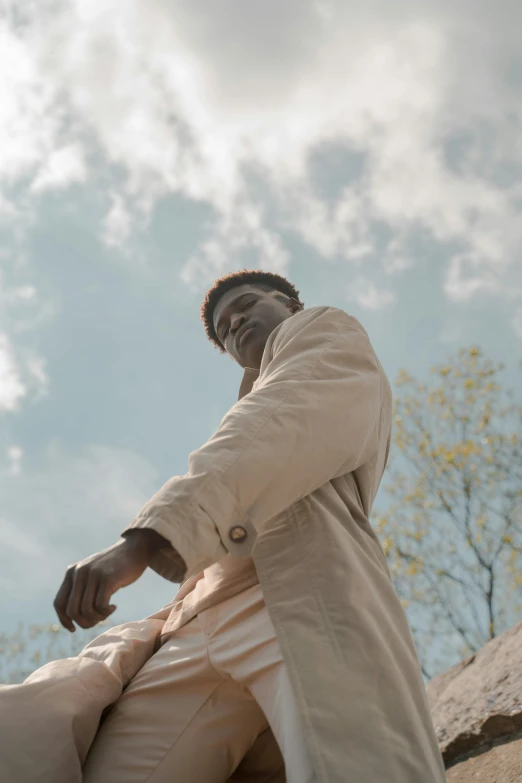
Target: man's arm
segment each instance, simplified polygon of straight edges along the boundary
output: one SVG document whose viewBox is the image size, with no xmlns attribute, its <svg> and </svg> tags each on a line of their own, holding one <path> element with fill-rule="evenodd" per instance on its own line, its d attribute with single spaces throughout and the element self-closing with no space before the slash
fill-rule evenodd
<svg viewBox="0 0 522 783">
<path fill-rule="evenodd" d="M 92 627 L 112 614 L 117 607 L 109 602 L 113 594 L 119 589 L 136 581 L 142 574 L 159 549 L 170 544 L 153 530 L 147 529 L 121 539 L 105 550 L 89 557 L 69 567 L 54 601 L 54 607 L 62 626 L 71 632 L 75 631 L 74 621 L 82 628 Z"/>
<path fill-rule="evenodd" d="M 273 517 L 333 478 L 355 470 L 376 451 L 382 403 L 382 380 L 380 370 L 365 330 L 356 319 L 335 308 L 312 308 L 285 321 L 273 344 L 271 362 L 252 392 L 241 400 L 227 413 L 217 431 L 204 446 L 190 455 L 188 474 L 169 480 L 144 507 L 127 530 L 153 529 L 171 543 L 174 553 L 186 563 L 189 575 L 207 567 L 228 552 L 241 556 L 250 554 L 257 536 L 267 529 Z M 168 553 L 164 548 L 162 557 L 152 560 L 151 567 L 168 577 Z"/>
<path fill-rule="evenodd" d="M 376 452 L 382 404 L 382 377 L 366 333 L 358 321 L 338 309 L 322 307 L 303 311 L 284 322 L 272 346 L 270 363 L 253 390 L 227 413 L 216 433 L 202 447 L 190 455 L 188 474 L 170 479 L 142 509 L 116 545 L 69 568 L 54 604 L 63 625 L 73 631 L 72 619 L 83 627 L 91 627 L 111 613 L 110 596 L 118 589 L 138 579 L 148 565 L 168 579 L 178 582 L 219 560 L 228 553 L 239 556 L 250 555 L 258 534 L 269 528 L 270 519 L 333 478 L 355 470 Z"/>
</svg>

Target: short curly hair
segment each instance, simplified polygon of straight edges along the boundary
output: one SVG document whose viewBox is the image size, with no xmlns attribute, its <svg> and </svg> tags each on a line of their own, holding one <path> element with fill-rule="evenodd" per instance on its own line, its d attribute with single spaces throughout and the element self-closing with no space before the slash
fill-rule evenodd
<svg viewBox="0 0 522 783">
<path fill-rule="evenodd" d="M 216 304 L 223 294 L 229 290 L 240 285 L 250 284 L 265 291 L 276 291 L 288 297 L 297 299 L 302 304 L 299 298 L 299 291 L 284 277 L 278 274 L 259 270 L 251 270 L 244 269 L 222 277 L 216 280 L 212 287 L 208 290 L 200 309 L 201 318 L 208 338 L 221 353 L 225 353 L 225 350 L 215 331 L 213 323 L 213 315 Z"/>
</svg>

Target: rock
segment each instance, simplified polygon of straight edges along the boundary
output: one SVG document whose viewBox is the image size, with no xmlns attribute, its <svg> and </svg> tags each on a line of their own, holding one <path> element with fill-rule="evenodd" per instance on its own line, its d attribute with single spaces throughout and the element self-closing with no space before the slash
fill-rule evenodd
<svg viewBox="0 0 522 783">
<path fill-rule="evenodd" d="M 490 642 L 478 652 L 454 666 L 428 683 L 427 689 L 434 725 L 446 768 L 456 765 L 453 771 L 448 772 L 448 781 L 477 781 L 507 783 L 512 780 L 522 783 L 522 746 L 518 740 L 511 743 L 508 750 L 505 740 L 522 735 L 522 622 Z M 458 767 L 463 767 L 460 763 L 473 754 L 475 758 L 469 758 L 467 769 L 481 770 L 480 765 L 494 765 L 494 759 L 502 757 L 503 753 L 515 754 L 519 768 L 519 777 L 504 777 L 498 773 L 497 777 L 488 777 L 485 772 L 469 773 L 468 777 L 450 777 Z M 483 754 L 479 759 L 477 755 L 480 750 Z"/>
<path fill-rule="evenodd" d="M 481 754 L 472 756 L 466 760 L 456 764 L 447 771 L 447 783 L 522 783 L 522 737 L 517 740 L 494 747 Z"/>
</svg>

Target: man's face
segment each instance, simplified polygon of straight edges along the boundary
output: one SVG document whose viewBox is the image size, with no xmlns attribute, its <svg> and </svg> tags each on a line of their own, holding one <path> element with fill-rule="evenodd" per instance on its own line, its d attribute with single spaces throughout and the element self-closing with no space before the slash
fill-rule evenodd
<svg viewBox="0 0 522 783">
<path fill-rule="evenodd" d="M 241 367 L 259 369 L 265 345 L 270 333 L 281 323 L 303 307 L 296 299 L 285 297 L 277 292 L 267 292 L 249 284 L 243 284 L 229 290 L 219 299 L 214 310 L 213 321 L 216 333 L 226 351 Z M 277 296 L 281 297 L 284 301 L 279 300 Z"/>
</svg>

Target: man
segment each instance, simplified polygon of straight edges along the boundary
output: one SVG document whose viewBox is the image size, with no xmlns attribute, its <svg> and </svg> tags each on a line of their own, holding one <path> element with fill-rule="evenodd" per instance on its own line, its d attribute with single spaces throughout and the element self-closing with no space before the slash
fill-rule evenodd
<svg viewBox="0 0 522 783">
<path fill-rule="evenodd" d="M 102 635 L 76 658 L 45 666 L 17 688 L 51 711 L 44 730 L 32 714 L 25 753 L 31 755 L 31 736 L 46 734 L 56 759 L 70 758 L 71 781 L 77 780 L 80 759 L 85 783 L 224 783 L 228 780 L 285 780 L 289 783 L 440 783 L 446 779 L 413 642 L 380 545 L 368 520 L 389 453 L 392 391 L 361 323 L 332 306 L 304 309 L 295 287 L 276 274 L 245 270 L 218 280 L 204 299 L 202 316 L 209 339 L 245 369 L 238 402 L 226 414 L 213 438 L 190 456 L 188 473 L 168 481 L 149 501 L 115 545 L 69 568 L 54 605 L 64 627 L 91 627 L 115 610 L 110 598 L 116 590 L 137 580 L 148 566 L 173 582 L 184 582 L 172 604 L 142 623 L 127 624 Z M 17 775 L 15 781 L 47 779 Z M 17 690 L 10 702 L 24 701 Z M 92 742 L 103 709 L 104 719 Z"/>
</svg>

